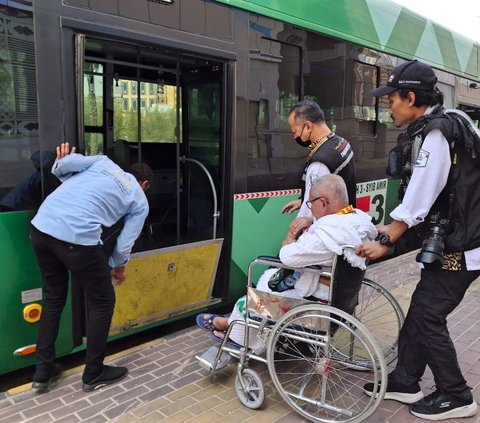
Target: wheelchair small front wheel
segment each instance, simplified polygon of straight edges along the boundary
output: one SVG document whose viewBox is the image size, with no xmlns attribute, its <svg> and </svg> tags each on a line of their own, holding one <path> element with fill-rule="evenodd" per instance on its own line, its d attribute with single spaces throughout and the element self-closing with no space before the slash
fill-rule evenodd
<svg viewBox="0 0 480 423">
<path fill-rule="evenodd" d="M 260 376 L 254 371 L 248 368 L 243 368 L 237 375 L 235 382 L 235 387 L 238 398 L 242 404 L 251 409 L 258 409 L 263 403 L 265 396 L 265 390 Z"/>
</svg>

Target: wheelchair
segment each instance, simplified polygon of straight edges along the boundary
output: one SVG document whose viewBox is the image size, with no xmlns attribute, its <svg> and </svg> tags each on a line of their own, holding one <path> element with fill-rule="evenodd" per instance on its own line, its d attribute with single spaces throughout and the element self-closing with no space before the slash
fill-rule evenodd
<svg viewBox="0 0 480 423">
<path fill-rule="evenodd" d="M 245 320 L 236 320 L 231 323 L 219 347 L 213 347 L 197 358 L 201 366 L 215 376 L 215 372 L 225 367 L 231 357 L 238 359 L 235 387 L 238 398 L 246 407 L 254 409 L 261 407 L 265 397 L 265 389 L 259 374 L 248 366 L 250 360 L 266 363 L 273 384 L 281 397 L 291 408 L 308 420 L 315 422 L 363 422 L 375 412 L 383 398 L 387 383 L 387 365 L 396 358 L 397 352 L 398 333 L 404 318 L 402 309 L 390 293 L 375 282 L 365 278 L 365 271 L 351 266 L 342 255 L 336 255 L 330 268 L 313 266 L 300 269 L 291 269 L 272 257 L 259 257 L 250 263 L 248 271 L 247 300 L 247 312 Z M 284 296 L 258 290 L 252 286 L 253 268 L 259 265 L 314 273 L 318 278 L 322 276 L 330 279 L 329 299 L 326 304 Z M 228 341 L 230 334 L 237 325 L 243 326 L 245 347 Z M 364 394 L 362 386 L 366 383 L 373 383 L 378 395 L 370 397 Z M 369 329 L 365 322 L 373 324 L 373 334 Z M 343 246 L 343 250 L 350 248 L 354 246 Z M 249 342 L 253 335 L 255 343 Z"/>
</svg>

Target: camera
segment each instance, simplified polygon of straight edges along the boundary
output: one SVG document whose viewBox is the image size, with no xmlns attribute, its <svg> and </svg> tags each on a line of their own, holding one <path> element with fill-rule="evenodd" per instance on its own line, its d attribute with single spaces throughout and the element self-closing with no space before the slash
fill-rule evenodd
<svg viewBox="0 0 480 423">
<path fill-rule="evenodd" d="M 432 225 L 430 229 L 427 233 L 424 240 L 420 251 L 416 257 L 416 261 L 425 264 L 434 264 L 440 267 L 444 263 L 443 252 L 445 246 L 444 242 L 449 226 L 449 219 L 441 219 L 438 214 L 432 216 L 430 223 Z"/>
</svg>

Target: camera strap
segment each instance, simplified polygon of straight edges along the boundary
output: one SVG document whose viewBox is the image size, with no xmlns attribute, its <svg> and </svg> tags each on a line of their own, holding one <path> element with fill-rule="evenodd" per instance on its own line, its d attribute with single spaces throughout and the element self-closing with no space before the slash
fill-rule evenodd
<svg viewBox="0 0 480 423">
<path fill-rule="evenodd" d="M 455 188 L 458 177 L 460 172 L 459 160 L 459 156 L 454 150 L 456 149 L 452 148 L 454 149 L 450 149 L 451 157 L 451 165 L 448 178 L 449 191 L 448 196 L 448 219 L 451 223 L 453 216 L 453 210 L 455 198 Z"/>
</svg>

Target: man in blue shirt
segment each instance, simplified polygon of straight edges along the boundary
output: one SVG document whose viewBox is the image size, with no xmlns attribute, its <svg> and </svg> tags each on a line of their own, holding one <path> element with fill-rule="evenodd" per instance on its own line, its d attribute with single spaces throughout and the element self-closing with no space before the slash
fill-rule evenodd
<svg viewBox="0 0 480 423">
<path fill-rule="evenodd" d="M 62 143 L 57 149 L 57 156 L 51 172 L 63 183 L 46 198 L 32 222 L 31 239 L 41 271 L 43 286 L 43 308 L 38 330 L 36 361 L 36 370 L 33 380 L 33 388 L 38 392 L 47 392 L 60 376 L 62 367 L 55 363 L 55 343 L 58 333 L 61 314 L 67 299 L 69 271 L 73 282 L 84 289 L 87 303 L 87 336 L 86 365 L 82 378 L 84 391 L 91 391 L 124 378 L 128 372 L 127 368 L 107 366 L 103 364 L 107 339 L 115 304 L 115 295 L 112 283 L 121 284 L 126 279 L 125 268 L 131 250 L 142 229 L 149 210 L 148 203 L 144 191 L 148 189 L 153 179 L 153 171 L 146 164 L 135 164 L 129 168 L 127 173 L 105 156 L 85 156 L 75 153 L 75 147 L 70 151 L 69 143 Z M 109 227 L 122 219 L 124 224 L 110 259 L 103 252 L 101 238 L 102 226 Z"/>
</svg>

